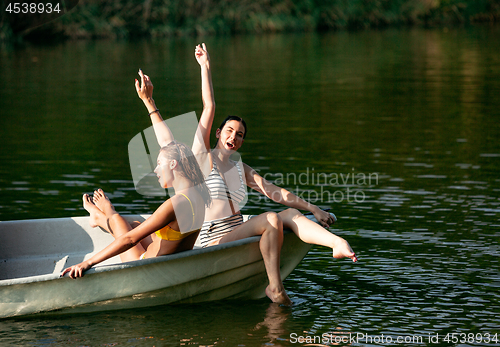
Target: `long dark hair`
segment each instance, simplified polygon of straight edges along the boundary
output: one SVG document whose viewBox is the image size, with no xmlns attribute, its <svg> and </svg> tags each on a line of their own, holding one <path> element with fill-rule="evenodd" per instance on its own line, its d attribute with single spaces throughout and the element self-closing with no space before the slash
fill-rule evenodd
<svg viewBox="0 0 500 347">
<path fill-rule="evenodd" d="M 193 183 L 195 189 L 199 192 L 203 199 L 206 206 L 211 205 L 211 199 L 209 190 L 205 183 L 205 178 L 193 153 L 189 147 L 182 143 L 175 141 L 173 141 L 160 149 L 160 154 L 164 155 L 169 159 L 173 159 L 177 161 L 179 166 L 180 172 Z"/>
</svg>

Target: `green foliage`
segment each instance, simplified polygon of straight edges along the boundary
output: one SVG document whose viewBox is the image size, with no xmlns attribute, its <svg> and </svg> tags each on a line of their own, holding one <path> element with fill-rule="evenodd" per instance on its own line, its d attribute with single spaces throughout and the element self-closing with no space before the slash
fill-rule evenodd
<svg viewBox="0 0 500 347">
<path fill-rule="evenodd" d="M 302 31 L 317 31 L 347 29 L 352 30 L 407 25 L 436 25 L 479 22 L 497 22 L 500 18 L 500 0 L 257 0 L 243 0 L 239 1 L 217 0 L 80 0 L 79 4 L 69 13 L 45 25 L 51 27 L 50 32 L 59 33 L 62 38 L 112 38 L 119 39 L 137 37 L 159 37 L 179 35 L 203 35 Z M 25 36 L 26 32 L 13 32 L 9 27 L 9 23 L 4 20 L 0 23 L 0 40 L 8 41 Z M 44 28 L 36 30 L 48 30 Z"/>
</svg>

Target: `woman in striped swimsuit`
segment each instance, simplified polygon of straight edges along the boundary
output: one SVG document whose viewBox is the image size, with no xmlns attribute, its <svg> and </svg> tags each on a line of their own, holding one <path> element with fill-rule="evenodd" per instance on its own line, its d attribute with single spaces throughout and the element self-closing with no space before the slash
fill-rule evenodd
<svg viewBox="0 0 500 347">
<path fill-rule="evenodd" d="M 209 56 L 205 44 L 195 47 L 195 56 L 201 68 L 203 110 L 199 123 L 198 130 L 193 143 L 193 152 L 197 157 L 201 169 L 207 177 L 205 181 L 210 191 L 212 204 L 205 212 L 205 221 L 200 232 L 199 240 L 203 247 L 229 242 L 257 235 L 261 236 L 259 244 L 269 281 L 265 294 L 274 302 L 287 305 L 291 304 L 280 277 L 280 253 L 283 240 L 283 228 L 291 229 L 303 242 L 320 245 L 332 248 L 334 259 L 347 257 L 357 262 L 356 256 L 347 242 L 323 228 L 333 224 L 335 220 L 333 216 L 314 205 L 308 203 L 285 189 L 278 187 L 264 179 L 253 169 L 240 161 L 235 161 L 230 159 L 242 145 L 247 132 L 246 125 L 241 117 L 231 116 L 227 117 L 216 131 L 217 143 L 212 150 L 210 146 L 210 134 L 215 112 L 215 104 L 211 76 Z M 267 212 L 256 216 L 244 222 L 238 205 L 246 199 L 246 185 L 269 198 L 291 208 L 279 213 Z M 299 210 L 311 211 L 322 226 L 309 220 Z M 162 119 L 154 115 L 153 124 L 162 122 Z M 161 136 L 157 133 L 158 140 L 161 147 Z"/>
</svg>

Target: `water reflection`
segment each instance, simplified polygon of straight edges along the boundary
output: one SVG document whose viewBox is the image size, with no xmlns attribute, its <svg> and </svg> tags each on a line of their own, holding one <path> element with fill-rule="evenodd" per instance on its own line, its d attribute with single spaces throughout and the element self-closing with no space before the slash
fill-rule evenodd
<svg viewBox="0 0 500 347">
<path fill-rule="evenodd" d="M 71 316 L 64 318 L 45 316 L 43 323 L 39 319 L 19 319 L 2 322 L 2 327 L 9 330 L 21 329 L 25 332 L 23 338 L 18 337 L 12 341 L 33 341 L 30 345 L 59 345 L 63 343 L 75 346 L 110 345 L 131 345 L 138 346 L 167 345 L 188 345 L 213 346 L 221 344 L 231 346 L 237 345 L 246 346 L 264 345 L 275 346 L 289 345 L 287 341 L 290 334 L 287 321 L 291 318 L 292 309 L 261 301 L 244 302 L 209 303 L 202 306 L 193 305 L 187 306 L 165 306 L 129 311 Z M 231 329 L 228 329 L 227 322 L 232 322 Z"/>
<path fill-rule="evenodd" d="M 291 313 L 290 308 L 280 306 L 273 303 L 269 305 L 266 311 L 266 315 L 263 321 L 257 324 L 254 329 L 256 331 L 263 330 L 258 333 L 263 336 L 263 339 L 268 340 L 267 344 L 268 343 L 272 344 L 276 346 L 281 346 L 279 342 L 284 340 L 283 336 L 287 336 L 287 332 L 285 328 L 285 323 Z"/>
</svg>

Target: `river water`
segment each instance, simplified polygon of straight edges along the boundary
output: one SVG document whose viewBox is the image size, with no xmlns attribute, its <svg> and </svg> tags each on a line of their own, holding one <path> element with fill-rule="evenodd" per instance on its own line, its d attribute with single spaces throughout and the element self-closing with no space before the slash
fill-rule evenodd
<svg viewBox="0 0 500 347">
<path fill-rule="evenodd" d="M 266 300 L 235 302 L 231 301 L 79 315 L 5 320 L 0 322 L 0 344 L 16 346 L 260 346 L 327 345 L 384 346 L 389 345 L 500 346 L 500 177 L 500 27 L 471 28 L 290 35 L 219 37 L 205 38 L 212 60 L 218 124 L 228 113 L 245 117 L 250 131 L 240 152 L 243 160 L 268 178 L 324 208 L 331 208 L 339 220 L 330 230 L 347 239 L 360 258 L 358 263 L 331 259 L 328 249 L 315 246 L 284 283 L 295 305 L 290 308 L 277 307 Z M 146 111 L 132 86 L 139 67 L 150 75 L 155 85 L 155 99 L 165 118 L 192 111 L 201 112 L 199 68 L 192 54 L 197 40 L 171 39 L 151 42 L 69 42 L 50 46 L 2 47 L 0 54 L 0 133 L 0 220 L 7 220 L 87 215 L 81 206 L 81 194 L 102 186 L 122 213 L 151 213 L 162 200 L 136 194 L 128 165 L 127 143 L 140 131 L 150 125 Z M 244 211 L 252 214 L 283 207 L 252 194 Z"/>
</svg>

